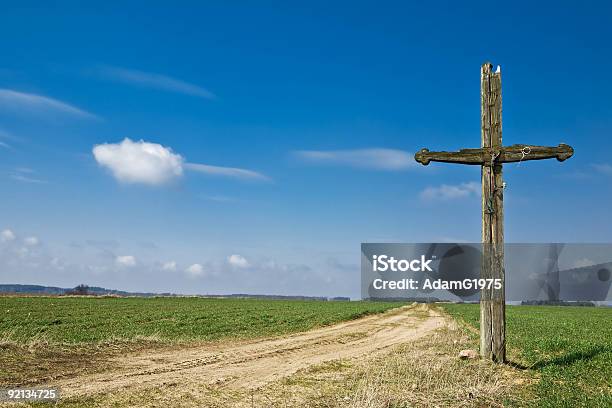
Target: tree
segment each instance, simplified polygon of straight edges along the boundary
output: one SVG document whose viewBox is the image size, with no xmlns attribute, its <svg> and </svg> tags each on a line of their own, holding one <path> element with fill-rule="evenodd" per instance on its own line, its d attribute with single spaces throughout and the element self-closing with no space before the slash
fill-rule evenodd
<svg viewBox="0 0 612 408">
<path fill-rule="evenodd" d="M 89 288 L 87 285 L 83 284 L 80 284 L 70 291 L 69 290 L 69 294 L 76 295 L 82 295 L 82 296 L 90 294 L 89 293 Z"/>
</svg>

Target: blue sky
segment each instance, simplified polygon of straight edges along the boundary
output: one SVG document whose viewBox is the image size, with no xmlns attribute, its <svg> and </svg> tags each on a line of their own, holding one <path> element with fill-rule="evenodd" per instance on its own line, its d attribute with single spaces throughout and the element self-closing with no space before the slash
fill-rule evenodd
<svg viewBox="0 0 612 408">
<path fill-rule="evenodd" d="M 169 3 L 145 8 L 135 2 L 80 5 L 74 1 L 45 6 L 23 3 L 0 6 L 0 170 L 0 282 L 71 286 L 81 283 L 131 290 L 171 291 L 187 293 L 230 293 L 237 292 L 359 296 L 359 246 L 361 242 L 480 241 L 479 168 L 438 164 L 419 168 L 410 158 L 419 147 L 447 150 L 479 146 L 479 69 L 485 60 L 502 66 L 504 143 L 556 145 L 562 141 L 575 147 L 575 157 L 561 164 L 553 160 L 505 166 L 507 242 L 611 242 L 610 208 L 612 172 L 612 84 L 611 7 L 603 2 L 533 4 L 516 2 L 492 10 L 492 3 L 310 2 L 303 7 L 276 2 L 247 5 Z"/>
</svg>

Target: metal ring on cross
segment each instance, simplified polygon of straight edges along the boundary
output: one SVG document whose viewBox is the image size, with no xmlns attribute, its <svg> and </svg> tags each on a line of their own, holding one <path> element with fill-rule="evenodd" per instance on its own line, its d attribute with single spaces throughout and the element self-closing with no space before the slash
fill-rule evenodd
<svg viewBox="0 0 612 408">
<path fill-rule="evenodd" d="M 521 151 L 521 152 L 524 158 L 527 155 L 531 153 L 531 147 L 529 146 L 525 146 Z"/>
</svg>

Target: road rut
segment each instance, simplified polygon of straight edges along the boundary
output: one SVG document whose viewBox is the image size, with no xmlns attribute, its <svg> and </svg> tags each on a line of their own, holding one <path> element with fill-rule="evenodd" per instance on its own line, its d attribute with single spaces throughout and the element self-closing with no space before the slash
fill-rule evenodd
<svg viewBox="0 0 612 408">
<path fill-rule="evenodd" d="M 112 360 L 112 371 L 85 375 L 49 384 L 61 388 L 62 398 L 96 395 L 169 385 L 204 384 L 219 384 L 228 388 L 254 389 L 295 373 L 301 369 L 338 359 L 351 359 L 374 354 L 395 345 L 419 339 L 448 324 L 447 318 L 425 305 L 414 304 L 383 313 L 309 331 L 275 338 L 236 342 L 228 341 L 167 351 L 151 351 L 134 354 Z"/>
</svg>

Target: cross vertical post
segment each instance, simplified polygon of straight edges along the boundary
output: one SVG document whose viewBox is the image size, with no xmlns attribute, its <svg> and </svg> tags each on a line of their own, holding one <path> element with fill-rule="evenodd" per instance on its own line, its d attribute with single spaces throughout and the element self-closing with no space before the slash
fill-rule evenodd
<svg viewBox="0 0 612 408">
<path fill-rule="evenodd" d="M 481 148 L 467 148 L 452 152 L 446 151 L 430 151 L 425 147 L 415 154 L 415 160 L 424 165 L 434 162 L 481 166 L 482 196 L 482 245 L 481 278 L 501 283 L 501 288 L 485 285 L 480 294 L 480 352 L 482 357 L 501 363 L 505 362 L 506 347 L 505 342 L 505 279 L 504 258 L 503 199 L 504 185 L 502 175 L 502 167 L 504 163 L 520 163 L 524 161 L 542 160 L 554 158 L 562 162 L 573 156 L 574 150 L 571 146 L 562 143 L 557 146 L 546 146 L 519 144 L 502 146 L 502 111 L 501 72 L 500 68 L 493 72 L 493 66 L 487 62 L 481 66 Z"/>
<path fill-rule="evenodd" d="M 502 290 L 484 287 L 481 291 L 480 310 L 480 352 L 482 357 L 499 362 L 505 362 L 505 297 L 504 248 L 503 213 L 503 187 L 502 164 L 496 161 L 498 153 L 502 146 L 502 112 L 501 73 L 499 69 L 493 73 L 491 63 L 484 63 L 481 68 L 481 149 L 491 152 L 490 162 L 484 164 L 481 168 L 482 190 L 482 234 L 483 252 L 481 273 L 483 278 L 499 279 L 502 283 Z"/>
</svg>

